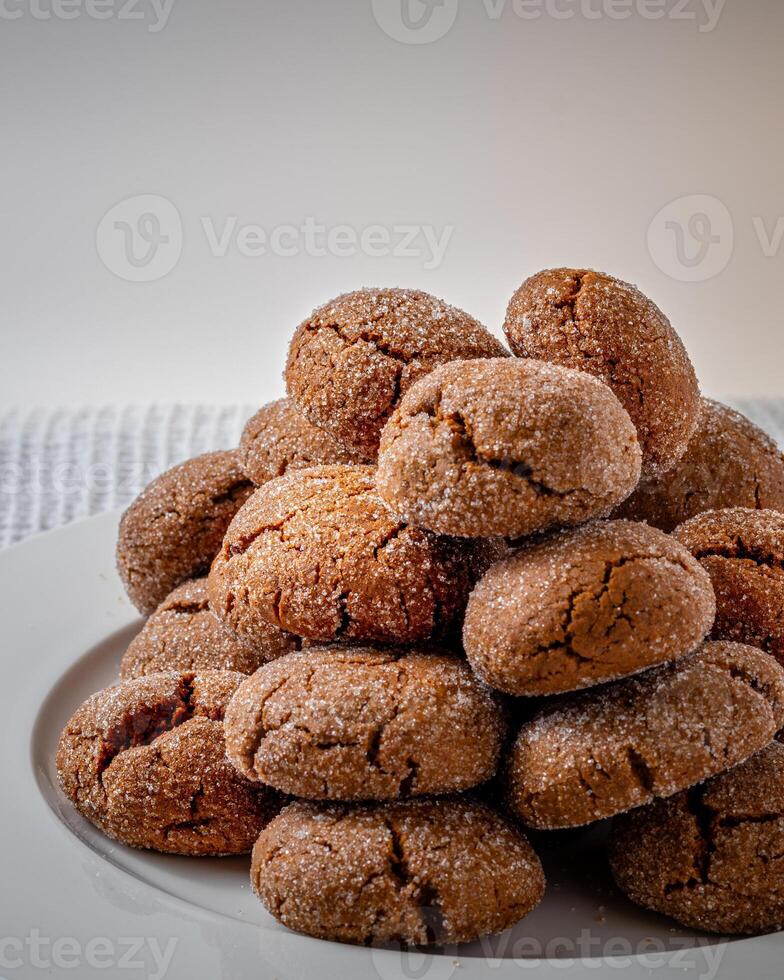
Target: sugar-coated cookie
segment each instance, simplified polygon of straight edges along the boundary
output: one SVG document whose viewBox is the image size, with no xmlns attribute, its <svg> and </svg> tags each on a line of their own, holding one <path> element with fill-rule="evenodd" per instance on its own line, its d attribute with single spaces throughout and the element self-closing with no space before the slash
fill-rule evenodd
<svg viewBox="0 0 784 980">
<path fill-rule="evenodd" d="M 117 547 L 117 567 L 129 597 L 143 614 L 151 614 L 173 589 L 184 581 L 205 574 L 221 544 L 226 528 L 237 511 L 253 490 L 253 485 L 239 466 L 239 455 L 236 450 L 206 453 L 173 467 L 152 481 L 128 508 L 121 519 Z"/>
<path fill-rule="evenodd" d="M 712 509 L 739 507 L 784 511 L 784 456 L 770 437 L 743 415 L 716 401 L 703 398 L 699 424 L 689 443 L 685 454 L 672 470 L 655 479 L 642 482 L 631 496 L 619 507 L 614 516 L 647 522 L 667 532 L 696 515 Z"/>
<path fill-rule="evenodd" d="M 509 762 L 509 805 L 524 824 L 541 829 L 555 829 L 586 824 L 673 794 L 740 763 L 770 742 L 784 723 L 784 670 L 773 658 L 752 647 L 726 642 L 708 642 L 691 656 L 632 678 L 563 699 L 545 707 L 532 721 L 523 724 L 512 749 Z"/>
<path fill-rule="evenodd" d="M 465 790 L 493 777 L 506 730 L 501 706 L 460 657 L 434 650 L 386 650 L 358 647 L 314 649 L 289 655 L 265 666 L 241 684 L 228 706 L 225 724 L 228 757 L 245 776 L 292 795 L 311 799 L 378 800 Z"/>
<path fill-rule="evenodd" d="M 226 704 L 244 677 L 239 672 L 206 671 L 199 674 L 165 672 L 123 682 L 91 696 L 72 716 L 61 736 L 57 753 L 57 766 L 61 787 L 78 810 L 107 835 L 131 846 L 194 856 L 248 853 L 262 828 L 280 810 L 280 801 L 274 790 L 248 782 L 225 758 L 223 719 Z"/>
<path fill-rule="evenodd" d="M 383 431 L 377 470 L 377 489 L 392 508 L 410 521 L 440 533 L 476 537 L 494 535 L 522 537 L 556 525 L 576 524 L 596 516 L 605 516 L 636 487 L 640 474 L 640 452 L 634 425 L 609 387 L 587 374 L 534 360 L 496 359 L 451 362 L 437 368 L 410 387 Z"/>
<path fill-rule="evenodd" d="M 188 580 L 179 586 L 161 603 L 129 645 L 121 660 L 120 677 L 126 679 L 164 671 L 230 670 L 249 675 L 269 660 L 301 648 L 301 639 L 270 625 L 264 636 L 253 643 L 244 640 L 231 631 L 209 608 L 206 578 Z"/>
<path fill-rule="evenodd" d="M 643 452 L 643 476 L 649 478 L 671 469 L 684 453 L 698 423 L 700 407 L 699 388 L 695 373 L 683 344 L 663 312 L 634 286 L 603 273 L 582 269 L 559 268 L 541 271 L 523 282 L 508 305 L 504 329 L 513 352 L 519 356 L 551 361 L 592 374 L 609 384 L 633 419 Z"/>
<path fill-rule="evenodd" d="M 674 534 L 699 560 L 712 579 L 717 601 L 717 613 L 713 634 L 714 638 L 732 640 L 757 646 L 784 662 L 784 514 L 778 511 L 732 508 L 707 512 L 689 520 L 675 530 Z"/>
<path fill-rule="evenodd" d="M 289 399 L 280 399 L 263 406 L 246 422 L 240 442 L 240 463 L 247 477 L 258 486 L 285 473 L 290 469 L 305 468 L 316 465 L 362 463 L 366 461 L 361 454 L 338 442 L 326 431 L 315 426 L 300 413 Z"/>
<path fill-rule="evenodd" d="M 288 393 L 298 408 L 311 422 L 331 433 L 338 440 L 370 459 L 376 455 L 381 430 L 400 398 L 412 383 L 441 363 L 455 359 L 509 356 L 502 344 L 474 318 L 423 291 L 385 288 L 360 290 L 339 296 L 313 312 L 298 328 L 291 342 L 285 374 Z"/>
<path fill-rule="evenodd" d="M 263 830 L 252 852 L 251 885 L 267 909 L 288 928 L 324 939 L 365 944 L 401 943 L 408 945 L 467 942 L 508 928 L 529 913 L 543 897 L 545 883 L 540 861 L 525 837 L 503 816 L 467 796 L 369 805 L 292 803 Z"/>
<path fill-rule="evenodd" d="M 609 857 L 617 885 L 636 903 L 672 917 L 686 927 L 727 934 L 752 934 L 784 927 L 784 746 L 776 741 L 740 765 L 674 797 L 640 808 L 613 820 L 609 843 Z"/>
<path fill-rule="evenodd" d="M 326 466 L 294 471 L 259 488 L 232 521 L 208 579 L 212 609 L 236 632 L 252 640 L 269 624 L 322 643 L 346 640 L 406 644 L 443 636 L 464 610 L 476 566 L 476 547 L 409 525 L 392 512 L 374 490 L 374 469 L 363 466 Z"/>
<path fill-rule="evenodd" d="M 464 622 L 463 645 L 472 667 L 490 686 L 509 694 L 535 696 L 570 691 L 616 679 L 680 657 L 694 650 L 713 626 L 716 604 L 709 575 L 681 543 L 653 527 L 626 521 L 595 522 L 530 544 L 490 568 L 471 593 Z"/>
</svg>

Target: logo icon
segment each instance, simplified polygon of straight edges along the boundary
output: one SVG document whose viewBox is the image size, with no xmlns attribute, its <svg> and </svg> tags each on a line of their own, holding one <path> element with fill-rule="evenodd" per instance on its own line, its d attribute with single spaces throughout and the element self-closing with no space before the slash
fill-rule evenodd
<svg viewBox="0 0 784 980">
<path fill-rule="evenodd" d="M 402 947 L 393 949 L 377 947 L 371 947 L 371 960 L 379 980 L 444 980 L 450 980 L 457 971 L 458 962 L 456 958 L 459 952 L 456 945 L 442 947 L 442 951 L 437 953 L 432 951 Z"/>
<path fill-rule="evenodd" d="M 458 9 L 458 0 L 371 0 L 374 17 L 380 28 L 392 39 L 407 44 L 427 44 L 439 40 L 447 34 L 456 20 Z"/>
<path fill-rule="evenodd" d="M 731 215 L 722 201 L 711 195 L 688 195 L 671 201 L 656 214 L 648 227 L 647 242 L 651 257 L 660 270 L 673 279 L 685 282 L 700 282 L 714 277 L 725 269 L 731 258 L 734 245 L 734 229 Z"/>
<path fill-rule="evenodd" d="M 121 201 L 108 210 L 101 220 L 96 231 L 96 249 L 104 265 L 114 274 L 124 280 L 134 282 L 147 282 L 161 279 L 175 267 L 181 256 L 183 237 L 181 216 L 175 206 L 166 198 L 156 195 L 137 195 Z"/>
</svg>

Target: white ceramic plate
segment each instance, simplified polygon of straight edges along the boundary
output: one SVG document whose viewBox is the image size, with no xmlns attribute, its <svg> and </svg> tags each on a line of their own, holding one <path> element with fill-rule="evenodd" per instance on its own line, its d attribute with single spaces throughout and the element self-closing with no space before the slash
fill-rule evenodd
<svg viewBox="0 0 784 980">
<path fill-rule="evenodd" d="M 86 696 L 114 680 L 120 655 L 142 622 L 124 595 L 113 565 L 118 513 L 112 513 L 34 538 L 0 553 L 3 682 L 0 686 L 3 762 L 0 801 L 0 980 L 22 977 L 221 978 L 388 980 L 400 977 L 421 980 L 473 980 L 480 977 L 605 978 L 622 973 L 627 977 L 773 978 L 781 975 L 784 939 L 778 935 L 725 942 L 677 929 L 667 920 L 632 907 L 612 888 L 601 850 L 601 829 L 538 838 L 548 878 L 548 892 L 540 907 L 510 932 L 468 946 L 427 952 L 366 949 L 313 940 L 286 931 L 268 915 L 249 890 L 247 859 L 189 859 L 135 851 L 107 840 L 72 809 L 57 788 L 53 761 L 58 735 L 67 718 Z"/>
</svg>

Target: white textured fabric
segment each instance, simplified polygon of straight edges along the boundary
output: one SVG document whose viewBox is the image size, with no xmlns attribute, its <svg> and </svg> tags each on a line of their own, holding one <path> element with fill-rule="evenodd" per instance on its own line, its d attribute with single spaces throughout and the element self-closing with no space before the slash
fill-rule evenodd
<svg viewBox="0 0 784 980">
<path fill-rule="evenodd" d="M 236 447 L 245 421 L 255 410 L 255 406 L 112 406 L 74 410 L 40 409 L 22 413 L 13 410 L 0 417 L 0 546 L 6 546 L 34 532 L 46 530 L 129 503 L 151 479 L 174 464 L 205 451 Z"/>
<path fill-rule="evenodd" d="M 174 464 L 204 451 L 236 447 L 244 424 L 257 406 L 112 406 L 74 410 L 36 410 L 24 413 L 12 411 L 0 416 L 0 548 L 36 532 L 55 528 L 71 521 L 128 504 L 153 477 Z M 734 404 L 784 445 L 784 399 L 773 401 L 738 401 Z"/>
</svg>

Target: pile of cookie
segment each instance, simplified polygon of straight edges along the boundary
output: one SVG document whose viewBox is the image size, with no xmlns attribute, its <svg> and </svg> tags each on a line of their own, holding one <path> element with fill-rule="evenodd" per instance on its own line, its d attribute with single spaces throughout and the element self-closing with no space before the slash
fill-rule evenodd
<svg viewBox="0 0 784 980">
<path fill-rule="evenodd" d="M 188 855 L 251 854 L 251 884 L 267 909 L 285 925 L 314 936 L 360 943 L 457 943 L 505 929 L 529 913 L 545 893 L 544 871 L 523 831 L 577 827 L 612 817 L 607 853 L 616 881 L 632 900 L 695 928 L 744 934 L 784 926 L 784 746 L 775 740 L 784 722 L 784 458 L 771 440 L 743 416 L 701 396 L 689 356 L 664 314 L 635 288 L 603 273 L 558 268 L 533 275 L 513 295 L 504 326 L 511 353 L 472 317 L 420 291 L 358 290 L 318 308 L 294 333 L 285 370 L 288 398 L 265 406 L 247 423 L 239 449 L 193 458 L 158 477 L 126 511 L 119 532 L 118 567 L 130 599 L 148 619 L 123 656 L 118 684 L 94 695 L 77 710 L 61 736 L 57 762 L 63 789 L 81 813 L 108 835 L 129 845 Z"/>
</svg>

